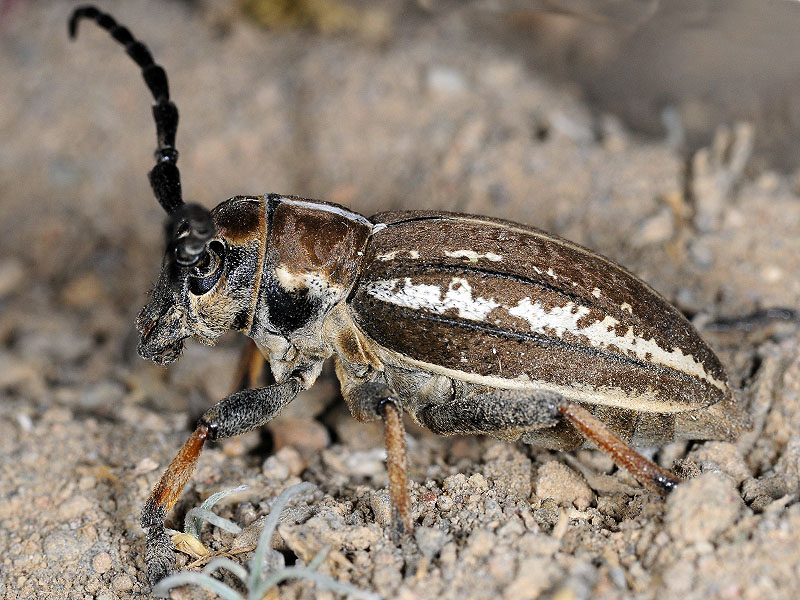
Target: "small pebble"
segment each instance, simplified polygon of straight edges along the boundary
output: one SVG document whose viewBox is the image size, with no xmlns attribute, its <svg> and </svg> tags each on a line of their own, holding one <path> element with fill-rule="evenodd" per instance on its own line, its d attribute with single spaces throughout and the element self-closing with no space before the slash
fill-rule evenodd
<svg viewBox="0 0 800 600">
<path fill-rule="evenodd" d="M 466 551 L 466 554 L 474 557 L 481 558 L 489 555 L 498 542 L 498 538 L 491 532 L 485 529 L 477 529 L 469 535 Z"/>
<path fill-rule="evenodd" d="M 386 454 L 385 449 L 378 447 L 370 450 L 350 452 L 345 455 L 344 460 L 346 471 L 350 476 L 377 477 L 381 477 L 385 472 L 385 460 Z"/>
<path fill-rule="evenodd" d="M 96 572 L 101 574 L 107 572 L 111 568 L 112 564 L 112 560 L 110 555 L 106 552 L 102 552 L 96 555 L 95 555 L 92 561 L 92 567 Z"/>
<path fill-rule="evenodd" d="M 134 474 L 138 475 L 150 472 L 158 468 L 160 466 L 156 461 L 149 457 L 146 457 L 138 462 L 134 470 Z"/>
<path fill-rule="evenodd" d="M 699 446 L 688 454 L 687 458 L 704 467 L 708 465 L 720 469 L 732 477 L 738 486 L 752 475 L 741 453 L 734 443 L 722 442 L 716 442 L 712 441 Z M 711 470 L 706 467 L 702 470 Z"/>
<path fill-rule="evenodd" d="M 776 473 L 783 477 L 786 482 L 787 493 L 796 493 L 800 488 L 800 435 L 793 435 L 786 444 L 782 453 L 774 469 Z"/>
<path fill-rule="evenodd" d="M 60 296 L 61 301 L 68 307 L 80 309 L 89 309 L 101 305 L 105 298 L 103 283 L 101 279 L 94 273 L 88 273 L 71 280 L 67 283 L 61 291 Z"/>
<path fill-rule="evenodd" d="M 288 478 L 290 473 L 288 466 L 277 457 L 273 455 L 267 458 L 263 463 L 262 470 L 263 475 L 268 479 L 278 481 L 282 481 Z"/>
<path fill-rule="evenodd" d="M 641 248 L 649 245 L 662 244 L 671 238 L 674 234 L 674 218 L 672 212 L 668 207 L 664 206 L 653 214 L 648 217 L 639 224 L 631 238 L 631 245 L 635 248 Z"/>
<path fill-rule="evenodd" d="M 232 458 L 237 457 L 244 456 L 258 447 L 261 442 L 261 433 L 257 429 L 222 441 L 221 445 L 223 453 L 228 457 Z"/>
<path fill-rule="evenodd" d="M 362 526 L 348 531 L 346 543 L 348 547 L 357 550 L 362 550 L 368 548 L 376 542 L 379 536 L 373 528 Z"/>
<path fill-rule="evenodd" d="M 45 554 L 49 560 L 56 562 L 66 562 L 79 559 L 83 556 L 88 549 L 88 545 L 84 538 L 71 531 L 56 531 L 51 533 L 44 539 L 43 546 Z"/>
<path fill-rule="evenodd" d="M 536 495 L 540 498 L 552 498 L 557 503 L 562 506 L 588 507 L 591 503 L 593 497 L 593 493 L 582 476 L 559 461 L 549 461 L 542 465 L 538 471 L 536 481 Z"/>
<path fill-rule="evenodd" d="M 433 559 L 440 551 L 445 544 L 453 537 L 439 529 L 428 527 L 417 527 L 414 532 L 414 537 L 419 549 L 423 556 L 429 559 Z"/>
<path fill-rule="evenodd" d="M 427 72 L 427 84 L 430 90 L 436 93 L 445 94 L 455 94 L 463 92 L 466 87 L 466 83 L 463 75 L 458 71 L 452 68 L 439 65 L 434 65 L 429 68 Z"/>
<path fill-rule="evenodd" d="M 128 591 L 132 590 L 134 584 L 132 579 L 127 575 L 120 575 L 112 579 L 112 589 L 117 592 L 121 592 Z"/>
<path fill-rule="evenodd" d="M 505 600 L 526 600 L 539 597 L 541 593 L 553 584 L 558 572 L 554 562 L 548 557 L 529 557 L 521 560 L 515 579 L 505 590 L 504 596 Z"/>
<path fill-rule="evenodd" d="M 10 295 L 21 290 L 22 285 L 25 275 L 25 271 L 21 262 L 13 258 L 0 261 L 0 299 Z"/>
<path fill-rule="evenodd" d="M 89 578 L 84 587 L 84 591 L 90 594 L 95 594 L 102 587 L 101 578 L 94 576 Z"/>
<path fill-rule="evenodd" d="M 385 528 L 391 524 L 392 510 L 388 492 L 382 490 L 371 494 L 370 499 L 370 506 L 375 516 L 375 520 L 378 525 Z"/>
<path fill-rule="evenodd" d="M 60 519 L 67 521 L 78 517 L 91 509 L 95 505 L 85 497 L 78 495 L 70 498 L 60 504 L 57 513 Z"/>
<path fill-rule="evenodd" d="M 513 445 L 505 443 L 498 443 L 490 448 L 485 457 L 486 463 L 483 470 L 483 474 L 492 481 L 495 487 L 507 493 L 515 495 L 522 499 L 526 499 L 530 496 L 532 488 L 532 461 Z"/>
<path fill-rule="evenodd" d="M 82 476 L 78 482 L 78 486 L 81 490 L 86 491 L 93 489 L 97 485 L 97 481 L 94 477 L 90 475 Z"/>
<path fill-rule="evenodd" d="M 717 535 L 734 523 L 744 506 L 731 477 L 717 472 L 707 472 L 694 479 L 684 482 L 667 498 L 667 508 L 664 520 L 668 532 L 674 541 L 693 544 L 710 541 Z"/>
<path fill-rule="evenodd" d="M 458 473 L 447 477 L 443 480 L 443 490 L 448 491 L 460 490 L 465 486 L 467 479 L 466 475 L 462 473 Z"/>
<path fill-rule="evenodd" d="M 514 556 L 512 552 L 504 552 L 499 554 L 493 555 L 488 559 L 487 570 L 490 576 L 497 582 L 502 583 L 511 580 L 515 573 L 516 567 Z"/>
<path fill-rule="evenodd" d="M 307 465 L 306 462 L 298 451 L 294 447 L 288 446 L 277 451 L 275 455 L 282 462 L 287 465 L 290 475 L 295 476 L 300 475 Z"/>
<path fill-rule="evenodd" d="M 33 430 L 34 426 L 33 422 L 29 415 L 22 413 L 17 414 L 17 421 L 19 425 L 25 432 L 29 432 Z"/>
<path fill-rule="evenodd" d="M 315 453 L 327 447 L 330 443 L 330 437 L 326 428 L 320 423 L 312 419 L 294 418 L 280 418 L 270 423 L 269 428 L 272 434 L 275 449 L 279 450 L 284 447 L 291 446 L 303 453 Z"/>
<path fill-rule="evenodd" d="M 489 483 L 483 475 L 479 473 L 476 473 L 469 477 L 468 481 L 468 485 L 472 488 L 481 491 L 485 491 L 489 489 Z"/>
<path fill-rule="evenodd" d="M 541 526 L 546 529 L 550 529 L 554 527 L 558 520 L 560 512 L 559 511 L 558 505 L 553 498 L 545 498 L 539 508 L 534 511 L 534 519 Z"/>
<path fill-rule="evenodd" d="M 446 512 L 452 509 L 454 505 L 453 499 L 449 496 L 441 495 L 437 500 L 437 506 L 442 512 Z"/>
<path fill-rule="evenodd" d="M 363 423 L 355 420 L 344 407 L 339 411 L 337 411 L 334 417 L 333 426 L 339 441 L 352 450 L 368 450 L 373 448 L 382 446 L 384 442 L 383 435 L 383 427 L 381 422 L 373 422 Z"/>
</svg>

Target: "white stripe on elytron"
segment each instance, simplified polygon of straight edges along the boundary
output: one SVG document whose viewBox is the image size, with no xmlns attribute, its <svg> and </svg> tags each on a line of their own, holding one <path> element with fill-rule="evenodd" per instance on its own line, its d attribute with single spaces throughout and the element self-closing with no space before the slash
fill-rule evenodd
<svg viewBox="0 0 800 600">
<path fill-rule="evenodd" d="M 671 368 L 706 381 L 723 391 L 727 391 L 727 385 L 709 374 L 691 354 L 684 354 L 680 348 L 675 347 L 670 351 L 663 349 L 655 340 L 635 336 L 630 326 L 622 336 L 617 334 L 618 320 L 608 316 L 583 327 L 578 327 L 578 321 L 590 312 L 589 308 L 568 301 L 565 305 L 545 309 L 539 301 L 531 302 L 530 296 L 519 300 L 515 306 L 503 306 L 493 298 L 473 297 L 471 286 L 464 278 L 452 278 L 444 295 L 440 286 L 428 284 L 413 284 L 410 278 L 404 278 L 401 288 L 399 279 L 381 280 L 369 283 L 366 287 L 366 292 L 377 299 L 399 306 L 442 314 L 451 309 L 458 310 L 459 317 L 481 322 L 494 308 L 502 308 L 511 315 L 528 321 L 532 332 L 545 333 L 546 328 L 552 330 L 560 337 L 566 332 L 586 338 L 592 346 L 607 348 L 613 346 L 651 363 Z"/>
<path fill-rule="evenodd" d="M 393 260 L 403 253 L 407 253 L 407 258 L 414 259 L 419 259 L 421 254 L 416 250 L 394 250 L 383 254 L 379 254 L 375 257 L 379 260 L 384 261 L 388 261 Z"/>
<path fill-rule="evenodd" d="M 449 251 L 444 251 L 445 255 L 452 258 L 466 258 L 471 261 L 476 261 L 481 258 L 485 258 L 493 262 L 499 262 L 503 260 L 503 257 L 497 254 L 491 252 L 481 253 L 472 250 L 462 249 L 463 250 Z"/>
<path fill-rule="evenodd" d="M 472 298 L 472 288 L 464 278 L 453 278 L 450 282 L 447 291 L 442 298 L 442 290 L 438 285 L 412 284 L 410 277 L 405 279 L 403 287 L 398 289 L 398 279 L 376 281 L 367 285 L 367 293 L 376 298 L 392 304 L 414 309 L 420 309 L 442 314 L 448 310 L 454 309 L 458 311 L 459 317 L 477 321 L 483 320 L 490 311 L 501 306 L 495 300 L 480 297 Z"/>
</svg>

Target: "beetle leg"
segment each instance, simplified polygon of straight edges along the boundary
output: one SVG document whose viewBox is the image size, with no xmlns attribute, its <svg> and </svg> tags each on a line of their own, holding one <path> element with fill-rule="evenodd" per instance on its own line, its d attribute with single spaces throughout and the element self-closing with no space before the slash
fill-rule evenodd
<svg viewBox="0 0 800 600">
<path fill-rule="evenodd" d="M 266 423 L 276 416 L 284 406 L 294 399 L 301 387 L 299 380 L 292 378 L 283 383 L 268 387 L 243 391 L 230 395 L 212 407 L 202 416 L 196 429 L 167 468 L 142 509 L 141 525 L 147 533 L 145 559 L 151 584 L 158 582 L 171 571 L 174 563 L 173 546 L 164 527 L 164 520 L 191 476 L 206 440 L 215 440 L 234 436 L 256 428 Z"/>
<path fill-rule="evenodd" d="M 243 348 L 232 382 L 232 388 L 233 392 L 249 389 L 255 387 L 262 378 L 266 361 L 264 357 L 253 340 L 247 339 L 247 345 Z"/>
<path fill-rule="evenodd" d="M 404 532 L 411 532 L 413 528 L 409 490 L 407 449 L 405 438 L 405 432 L 402 420 L 402 408 L 386 384 L 379 382 L 360 379 L 350 376 L 345 372 L 340 362 L 336 364 L 342 387 L 342 393 L 354 417 L 361 421 L 383 420 L 387 458 L 387 469 L 389 477 L 389 493 L 392 506 L 393 518 L 392 527 L 395 537 L 399 539 Z"/>
<path fill-rule="evenodd" d="M 646 487 L 660 494 L 670 491 L 681 481 L 678 477 L 645 458 L 611 431 L 605 424 L 580 405 L 565 401 L 561 396 L 548 392 L 523 392 L 498 390 L 489 393 L 466 396 L 444 404 L 430 403 L 422 406 L 415 414 L 415 418 L 426 427 L 439 434 L 463 433 L 486 433 L 515 440 L 522 431 L 553 427 L 565 418 L 587 439 L 593 442 L 613 459 L 617 465 L 629 471 Z"/>
<path fill-rule="evenodd" d="M 563 402 L 559 407 L 559 411 L 589 440 L 595 443 L 599 449 L 608 454 L 617 465 L 627 470 L 647 488 L 662 495 L 672 490 L 682 480 L 678 477 L 644 457 L 610 430 L 605 424 L 580 405 L 569 402 Z"/>
<path fill-rule="evenodd" d="M 387 468 L 389 480 L 389 491 L 393 514 L 393 529 L 398 539 L 404 533 L 413 531 L 408 474 L 408 457 L 401 408 L 392 400 L 382 402 L 378 409 L 383 417 L 386 449 L 387 453 Z"/>
<path fill-rule="evenodd" d="M 435 433 L 444 435 L 459 433 L 483 433 L 516 439 L 522 431 L 551 427 L 556 425 L 562 418 L 557 409 L 562 401 L 559 395 L 549 392 L 524 392 L 512 390 L 496 390 L 491 392 L 469 395 L 443 403 L 430 402 L 421 406 L 414 414 L 417 421 Z"/>
</svg>

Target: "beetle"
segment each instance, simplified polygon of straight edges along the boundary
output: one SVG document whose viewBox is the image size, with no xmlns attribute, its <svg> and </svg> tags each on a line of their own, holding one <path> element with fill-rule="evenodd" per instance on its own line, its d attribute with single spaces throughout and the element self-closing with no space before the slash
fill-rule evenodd
<svg viewBox="0 0 800 600">
<path fill-rule="evenodd" d="M 149 579 L 156 583 L 171 570 L 175 556 L 163 522 L 193 471 L 205 441 L 231 437 L 265 424 L 319 376 L 324 361 L 333 355 L 343 397 L 354 417 L 362 421 L 383 419 L 396 532 L 412 530 L 402 412 L 437 434 L 480 433 L 566 451 L 592 442 L 650 489 L 665 493 L 681 480 L 637 453 L 631 445 L 659 445 L 675 439 L 734 439 L 747 421 L 719 360 L 686 318 L 652 288 L 616 263 L 578 245 L 532 227 L 495 218 L 434 211 L 385 212 L 368 218 L 337 204 L 280 194 L 231 197 L 211 211 L 182 200 L 175 142 L 179 112 L 170 98 L 166 73 L 126 28 L 93 6 L 81 6 L 70 17 L 69 32 L 74 38 L 80 19 L 91 19 L 115 38 L 139 66 L 153 97 L 157 137 L 156 164 L 148 175 L 155 197 L 167 213 L 167 246 L 158 280 L 137 320 L 140 356 L 165 366 L 178 358 L 187 337 L 211 344 L 231 328 L 251 337 L 270 365 L 276 384 L 232 393 L 208 410 L 157 484 L 142 511 Z"/>
</svg>

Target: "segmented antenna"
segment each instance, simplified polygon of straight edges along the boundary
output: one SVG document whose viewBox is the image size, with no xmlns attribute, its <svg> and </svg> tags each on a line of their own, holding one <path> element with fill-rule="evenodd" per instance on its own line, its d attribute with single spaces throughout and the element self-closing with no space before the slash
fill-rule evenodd
<svg viewBox="0 0 800 600">
<path fill-rule="evenodd" d="M 127 53 L 141 69 L 142 75 L 155 101 L 153 109 L 157 135 L 157 149 L 155 153 L 156 164 L 149 174 L 149 178 L 155 197 L 167 213 L 172 214 L 183 204 L 179 170 L 177 166 L 178 153 L 175 147 L 175 140 L 178 122 L 178 109 L 170 99 L 167 76 L 165 70 L 155 62 L 148 48 L 134 37 L 126 27 L 118 24 L 114 18 L 91 5 L 85 5 L 75 9 L 68 22 L 69 36 L 74 40 L 77 34 L 78 24 L 81 19 L 89 19 L 94 21 L 124 47 Z"/>
<path fill-rule="evenodd" d="M 168 247 L 172 248 L 176 262 L 185 268 L 196 264 L 206 252 L 206 245 L 215 235 L 215 227 L 209 211 L 199 205 L 183 203 L 181 190 L 180 173 L 177 166 L 178 154 L 175 144 L 178 121 L 178 109 L 170 99 L 166 71 L 155 62 L 148 48 L 134 37 L 126 27 L 121 25 L 111 16 L 102 12 L 93 5 L 84 5 L 75 9 L 68 22 L 69 36 L 75 40 L 79 21 L 85 18 L 94 21 L 124 47 L 127 53 L 141 69 L 142 75 L 155 101 L 153 109 L 157 135 L 156 164 L 148 175 L 155 197 L 170 217 L 166 226 Z"/>
</svg>

